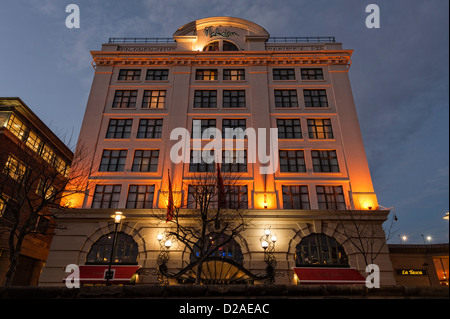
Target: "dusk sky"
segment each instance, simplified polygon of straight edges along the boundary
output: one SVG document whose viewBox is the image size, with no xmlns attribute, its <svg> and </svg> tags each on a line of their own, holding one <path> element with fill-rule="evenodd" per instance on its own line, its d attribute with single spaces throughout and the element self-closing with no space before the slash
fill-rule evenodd
<svg viewBox="0 0 450 319">
<path fill-rule="evenodd" d="M 398 220 L 393 227 L 390 243 L 400 243 L 399 235 L 408 235 L 407 243 L 423 244 L 422 235 L 432 237 L 431 243 L 448 243 L 449 221 L 442 219 L 449 207 L 449 0 L 443 0 L 338 0 L 237 0 L 233 1 L 199 0 L 147 0 L 109 1 L 16 0 L 2 2 L 0 10 L 0 97 L 19 97 L 53 130 L 74 146 L 79 133 L 94 73 L 90 50 L 97 50 L 111 37 L 171 37 L 180 26 L 197 19 L 215 16 L 230 16 L 249 20 L 263 26 L 272 37 L 299 36 L 335 36 L 345 49 L 353 49 L 352 64 L 349 73 L 368 160 L 379 204 L 387 208 L 393 207 Z M 366 28 L 366 7 L 370 4 L 377 4 L 380 9 L 380 29 Z M 66 6 L 72 3 L 80 7 L 80 28 L 66 28 Z"/>
</svg>

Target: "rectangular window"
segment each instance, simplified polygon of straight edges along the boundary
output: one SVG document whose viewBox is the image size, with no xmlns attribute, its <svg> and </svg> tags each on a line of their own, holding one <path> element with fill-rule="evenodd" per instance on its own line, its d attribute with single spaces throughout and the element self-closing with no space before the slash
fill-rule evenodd
<svg viewBox="0 0 450 319">
<path fill-rule="evenodd" d="M 223 107 L 226 108 L 244 108 L 246 107 L 246 103 L 245 90 L 224 90 L 223 93 Z"/>
<path fill-rule="evenodd" d="M 40 150 L 42 145 L 42 140 L 38 137 L 39 136 L 32 131 L 29 131 L 28 134 L 26 142 L 26 145 L 31 148 L 31 149 L 37 153 L 39 153 Z"/>
<path fill-rule="evenodd" d="M 7 196 L 3 195 L 0 197 L 0 217 L 3 217 L 4 215 L 5 210 L 6 212 L 6 204 L 7 206 L 6 198 L 5 200 L 1 198 L 2 197 L 6 197 Z"/>
<path fill-rule="evenodd" d="M 342 186 L 316 186 L 317 196 L 319 209 L 331 209 L 343 210 L 347 209 L 344 195 Z"/>
<path fill-rule="evenodd" d="M 309 194 L 308 190 L 308 186 L 304 185 L 292 186 L 282 186 L 283 209 L 298 209 L 309 210 L 310 208 Z"/>
<path fill-rule="evenodd" d="M 302 80 L 322 80 L 323 78 L 323 72 L 321 68 L 309 68 L 305 69 L 301 69 L 301 72 Z"/>
<path fill-rule="evenodd" d="M 222 159 L 221 172 L 247 172 L 247 150 L 222 150 Z"/>
<path fill-rule="evenodd" d="M 190 172 L 215 172 L 215 167 L 214 154 L 208 153 L 210 154 L 202 154 L 202 150 L 191 150 L 190 158 L 189 171 Z"/>
<path fill-rule="evenodd" d="M 121 189 L 121 185 L 96 185 L 92 204 L 92 208 L 118 208 L 119 200 Z"/>
<path fill-rule="evenodd" d="M 217 208 L 217 196 L 215 196 L 217 192 L 216 185 L 207 185 L 203 183 L 199 185 L 190 185 L 188 186 L 187 209 L 196 209 L 200 208 L 200 204 L 206 203 L 209 199 L 209 197 L 213 196 L 209 202 L 208 207 L 209 209 Z"/>
<path fill-rule="evenodd" d="M 159 155 L 159 150 L 136 150 L 134 156 L 134 158 L 132 166 L 132 171 L 135 172 L 157 172 Z"/>
<path fill-rule="evenodd" d="M 11 132 L 17 137 L 21 140 L 23 140 L 26 135 L 28 130 L 25 124 L 17 117 L 13 114 L 12 113 L 9 120 L 7 125 L 7 129 Z"/>
<path fill-rule="evenodd" d="M 247 186 L 245 185 L 225 185 L 224 187 L 225 191 L 226 203 L 226 207 L 230 209 L 247 209 L 248 207 L 248 195 Z"/>
<path fill-rule="evenodd" d="M 273 69 L 273 80 L 295 80 L 295 70 L 293 69 Z"/>
<path fill-rule="evenodd" d="M 279 150 L 280 162 L 280 172 L 306 172 L 306 168 L 304 154 L 304 150 Z"/>
<path fill-rule="evenodd" d="M 312 139 L 332 139 L 334 138 L 330 119 L 309 119 L 307 120 L 308 126 L 308 130 L 309 138 Z"/>
<path fill-rule="evenodd" d="M 215 132 L 216 124 L 216 119 L 193 119 L 192 134 L 192 138 L 197 139 L 202 139 L 204 134 L 208 129 L 212 129 L 205 135 L 204 139 L 210 139 L 215 138 Z"/>
<path fill-rule="evenodd" d="M 224 69 L 223 72 L 223 80 L 237 81 L 241 80 L 245 80 L 245 70 L 243 69 Z"/>
<path fill-rule="evenodd" d="M 50 164 L 52 164 L 56 155 L 52 148 L 46 144 L 42 147 L 41 157 Z"/>
<path fill-rule="evenodd" d="M 302 135 L 300 119 L 277 119 L 278 137 L 278 138 L 283 139 L 301 139 Z"/>
<path fill-rule="evenodd" d="M 105 149 L 103 152 L 102 158 L 100 166 L 99 171 L 117 172 L 121 172 L 124 171 L 126 160 L 127 154 L 127 150 L 111 150 Z"/>
<path fill-rule="evenodd" d="M 137 95 L 138 91 L 136 90 L 116 90 L 113 103 L 112 108 L 135 108 L 136 106 Z"/>
<path fill-rule="evenodd" d="M 133 81 L 138 80 L 140 79 L 141 71 L 140 69 L 121 69 L 119 72 L 118 80 L 121 81 Z"/>
<path fill-rule="evenodd" d="M 218 78 L 218 73 L 217 69 L 197 69 L 196 72 L 195 80 L 211 81 L 219 79 Z"/>
<path fill-rule="evenodd" d="M 132 125 L 132 119 L 110 119 L 107 131 L 106 138 L 130 138 L 131 131 Z"/>
<path fill-rule="evenodd" d="M 298 107 L 297 91 L 295 90 L 276 90 L 274 91 L 275 97 L 275 107 L 280 108 L 289 108 Z"/>
<path fill-rule="evenodd" d="M 6 163 L 3 169 L 3 174 L 5 174 L 9 176 L 16 181 L 20 182 L 25 177 L 27 172 L 27 168 L 25 164 L 18 160 L 14 157 L 10 155 L 8 158 Z"/>
<path fill-rule="evenodd" d="M 137 136 L 137 138 L 141 138 L 154 139 L 161 138 L 162 136 L 163 119 L 140 119 L 139 124 Z"/>
<path fill-rule="evenodd" d="M 56 170 L 62 175 L 64 175 L 66 174 L 67 164 L 61 157 L 57 156 L 55 156 L 55 159 L 53 165 Z"/>
<path fill-rule="evenodd" d="M 165 107 L 166 90 L 145 90 L 144 93 L 142 104 L 141 108 L 157 109 L 161 109 Z"/>
<path fill-rule="evenodd" d="M 319 89 L 315 90 L 306 90 L 302 91 L 304 92 L 305 107 L 328 107 L 327 97 L 326 92 L 326 90 L 322 89 Z"/>
<path fill-rule="evenodd" d="M 244 139 L 245 137 L 246 125 L 246 119 L 223 119 L 222 124 L 222 134 L 223 138 L 228 139 Z"/>
<path fill-rule="evenodd" d="M 148 69 L 146 75 L 146 80 L 149 81 L 164 81 L 168 80 L 169 69 Z"/>
<path fill-rule="evenodd" d="M 217 106 L 217 91 L 215 90 L 195 90 L 194 97 L 194 108 L 216 108 Z"/>
<path fill-rule="evenodd" d="M 51 200 L 53 202 L 56 198 L 55 199 L 56 193 L 57 191 L 55 187 L 50 184 L 52 183 L 48 182 L 47 183 L 42 179 L 40 179 L 38 185 L 36 189 L 36 194 L 40 196 L 41 198 L 44 197 L 46 201 L 47 200 Z"/>
<path fill-rule="evenodd" d="M 339 167 L 337 158 L 337 154 L 335 150 L 312 150 L 311 153 L 313 165 L 313 172 L 339 172 Z"/>
<path fill-rule="evenodd" d="M 137 209 L 149 209 L 153 208 L 153 202 L 155 186 L 153 185 L 130 185 L 127 200 L 126 208 Z"/>
</svg>

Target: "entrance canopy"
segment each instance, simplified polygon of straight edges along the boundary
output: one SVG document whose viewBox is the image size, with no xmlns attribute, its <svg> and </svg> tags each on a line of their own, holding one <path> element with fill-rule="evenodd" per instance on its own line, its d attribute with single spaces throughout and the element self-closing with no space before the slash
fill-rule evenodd
<svg viewBox="0 0 450 319">
<path fill-rule="evenodd" d="M 348 268 L 338 268 L 316 267 L 295 267 L 293 269 L 298 278 L 299 284 L 318 284 L 325 285 L 329 284 L 334 285 L 341 284 L 345 284 L 366 285 L 366 280 L 356 269 Z"/>
</svg>

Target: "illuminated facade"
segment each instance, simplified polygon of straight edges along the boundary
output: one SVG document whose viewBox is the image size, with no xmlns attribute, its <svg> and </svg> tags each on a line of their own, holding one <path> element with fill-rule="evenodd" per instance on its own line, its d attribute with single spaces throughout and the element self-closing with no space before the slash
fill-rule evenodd
<svg viewBox="0 0 450 319">
<path fill-rule="evenodd" d="M 261 175 L 261 170 L 266 164 L 254 153 L 255 145 L 245 136 L 237 136 L 244 146 L 224 149 L 223 158 L 236 158 L 238 153 L 244 157 L 244 163 L 228 166 L 222 158 L 222 174 L 235 170 L 239 172 L 239 199 L 252 215 L 252 226 L 236 239 L 245 268 L 256 273 L 264 272 L 265 266 L 260 240 L 264 228 L 270 227 L 277 236 L 275 255 L 277 260 L 276 283 L 297 283 L 292 269 L 301 261 L 302 238 L 318 249 L 309 252 L 309 263 L 316 258 L 320 264 L 335 264 L 345 259 L 345 264 L 363 273 L 366 265 L 358 251 L 337 229 L 340 224 L 351 223 L 348 212 L 374 224 L 378 234 L 369 236 L 385 238 L 381 226 L 389 213 L 379 209 L 369 170 L 348 75 L 353 50 L 345 49 L 331 37 L 307 38 L 272 38 L 264 28 L 252 22 L 236 18 L 216 17 L 194 21 L 179 28 L 170 39 L 140 38 L 111 39 L 100 50 L 92 52 L 95 74 L 77 146 L 89 151 L 93 170 L 85 196 L 74 198 L 68 203 L 75 211 L 58 213 L 60 223 L 67 226 L 67 230 L 56 234 L 51 253 L 41 279 L 41 285 L 61 284 L 66 264 L 86 264 L 93 244 L 112 231 L 111 214 L 120 209 L 126 217 L 120 226 L 123 233 L 131 236 L 136 244 L 136 263 L 141 267 L 138 283 L 156 282 L 154 272 L 160 247 L 156 237 L 162 227 L 148 218 L 148 210 L 167 208 L 167 171 L 174 184 L 174 199 L 177 206 L 189 208 L 189 181 L 199 173 L 216 171 L 213 163 L 174 163 L 169 153 L 179 140 L 169 138 L 176 128 L 185 128 L 189 134 L 191 149 L 195 152 L 195 141 L 203 147 L 211 141 L 198 136 L 208 128 L 217 128 L 225 141 L 234 139 L 225 133 L 226 128 L 263 129 L 278 128 L 277 149 L 271 153 L 269 137 L 266 144 L 269 163 L 275 163 L 275 173 Z M 375 262 L 381 268 L 381 283 L 386 285 L 395 283 L 386 247 L 382 248 Z M 179 244 L 171 250 L 168 268 L 177 269 L 190 257 Z M 325 250 L 331 252 L 329 258 L 323 255 Z"/>
</svg>

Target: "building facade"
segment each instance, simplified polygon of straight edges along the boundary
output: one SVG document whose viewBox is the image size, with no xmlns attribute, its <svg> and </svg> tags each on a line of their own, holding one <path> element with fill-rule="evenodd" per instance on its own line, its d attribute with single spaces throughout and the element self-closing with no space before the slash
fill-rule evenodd
<svg viewBox="0 0 450 319">
<path fill-rule="evenodd" d="M 55 179 L 48 187 L 42 186 L 45 179 L 48 183 L 51 177 L 59 177 L 63 180 L 68 173 L 73 157 L 73 153 L 32 111 L 20 98 L 11 98 L 1 97 L 0 102 L 0 243 L 0 281 L 3 285 L 10 264 L 9 260 L 10 250 L 10 234 L 12 229 L 16 229 L 17 237 L 15 241 L 15 246 L 18 238 L 23 238 L 22 248 L 18 260 L 17 268 L 12 281 L 12 285 L 36 286 L 43 266 L 48 255 L 53 232 L 53 221 L 47 206 L 39 210 L 39 216 L 30 217 L 30 206 L 38 207 L 42 202 L 42 189 L 46 189 L 49 193 L 53 187 L 57 187 L 58 183 Z M 20 214 L 8 208 L 9 205 L 20 208 Z M 42 174 L 42 167 L 50 167 L 49 174 Z M 22 226 L 26 223 L 30 223 L 30 226 Z M 30 204 L 24 202 L 29 200 Z"/>
<path fill-rule="evenodd" d="M 73 197 L 68 204 L 73 209 L 57 212 L 58 220 L 64 230 L 56 233 L 49 258 L 40 280 L 41 285 L 62 285 L 65 277 L 64 266 L 94 264 L 102 242 L 104 246 L 115 227 L 110 215 L 120 210 L 125 218 L 119 226 L 122 241 L 133 243 L 120 249 L 130 251 L 134 263 L 140 266 L 138 283 L 157 283 L 158 257 L 161 251 L 157 237 L 169 224 L 151 218 L 151 211 L 164 211 L 167 206 L 168 176 L 172 180 L 175 206 L 193 210 L 190 200 L 190 183 L 201 174 L 215 173 L 219 162 L 223 176 L 238 171 L 239 177 L 232 200 L 242 204 L 252 224 L 235 239 L 242 266 L 251 273 L 264 273 L 266 266 L 261 238 L 268 227 L 277 237 L 274 253 L 277 263 L 275 275 L 277 283 L 297 283 L 297 278 L 292 268 L 299 266 L 346 266 L 364 274 L 367 263 L 374 263 L 380 267 L 382 285 L 395 284 L 382 226 L 390 212 L 379 208 L 368 166 L 348 74 L 353 50 L 346 49 L 332 37 L 302 38 L 272 38 L 264 28 L 250 21 L 227 17 L 214 17 L 194 21 L 182 26 L 168 39 L 142 38 L 112 38 L 98 51 L 92 51 L 95 73 L 77 146 L 91 154 L 89 162 L 93 169 L 84 196 Z M 168 269 L 174 271 L 189 262 L 190 255 L 180 243 L 175 243 L 170 249 Z M 198 159 L 199 151 L 216 141 L 222 147 L 212 155 Z M 365 247 L 355 247 L 350 240 L 356 236 L 370 238 Z M 363 233 L 358 233 L 357 223 L 370 224 Z"/>
</svg>

